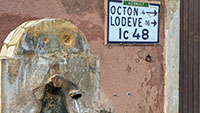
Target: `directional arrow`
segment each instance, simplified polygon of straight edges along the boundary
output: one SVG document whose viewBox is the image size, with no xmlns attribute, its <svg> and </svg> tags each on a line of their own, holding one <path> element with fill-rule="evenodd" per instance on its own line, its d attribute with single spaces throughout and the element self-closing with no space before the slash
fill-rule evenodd
<svg viewBox="0 0 200 113">
<path fill-rule="evenodd" d="M 154 25 L 154 28 L 157 24 L 158 23 L 154 20 L 155 21 L 150 23 Z"/>
<path fill-rule="evenodd" d="M 154 12 L 145 12 L 148 14 L 154 14 L 155 17 L 157 15 L 157 11 L 155 9 Z"/>
</svg>

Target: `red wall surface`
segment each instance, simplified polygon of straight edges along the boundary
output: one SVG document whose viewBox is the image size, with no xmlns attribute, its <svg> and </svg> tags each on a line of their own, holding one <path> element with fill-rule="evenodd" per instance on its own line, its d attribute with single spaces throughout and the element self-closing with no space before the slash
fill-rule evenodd
<svg viewBox="0 0 200 113">
<path fill-rule="evenodd" d="M 70 21 L 77 26 L 83 31 L 87 38 L 91 48 L 92 52 L 95 56 L 99 56 L 101 61 L 101 96 L 103 100 L 103 104 L 107 105 L 109 100 L 115 108 L 116 113 L 163 113 L 164 97 L 164 74 L 163 57 L 164 35 L 164 0 L 160 0 L 161 4 L 160 42 L 158 45 L 144 46 L 145 45 L 135 46 L 124 46 L 104 45 L 104 15 L 105 17 L 104 0 L 36 0 L 0 0 L 0 41 L 1 47 L 4 40 L 11 30 L 12 30 L 24 22 L 30 20 L 38 19 L 43 18 L 59 18 L 64 19 Z M 152 62 L 147 62 L 146 57 L 149 53 L 152 57 Z M 127 92 L 131 92 L 131 96 L 127 96 Z M 113 96 L 114 93 L 118 96 Z"/>
</svg>

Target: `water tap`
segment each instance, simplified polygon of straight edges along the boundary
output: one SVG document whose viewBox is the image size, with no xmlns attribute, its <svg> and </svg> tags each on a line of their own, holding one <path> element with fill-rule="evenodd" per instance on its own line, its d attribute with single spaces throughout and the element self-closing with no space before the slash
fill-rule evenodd
<svg viewBox="0 0 200 113">
<path fill-rule="evenodd" d="M 52 82 L 54 87 L 61 88 L 64 90 L 67 90 L 68 91 L 68 95 L 71 97 L 73 98 L 71 99 L 77 99 L 81 97 L 82 96 L 81 92 L 78 87 L 77 85 L 70 81 L 65 79 L 63 76 L 56 74 L 57 75 L 52 75 L 54 76 L 50 77 L 50 82 Z"/>
</svg>

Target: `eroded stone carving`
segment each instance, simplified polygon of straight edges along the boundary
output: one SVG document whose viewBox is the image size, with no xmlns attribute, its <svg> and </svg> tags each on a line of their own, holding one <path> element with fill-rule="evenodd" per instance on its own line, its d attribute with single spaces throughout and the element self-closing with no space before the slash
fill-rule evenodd
<svg viewBox="0 0 200 113">
<path fill-rule="evenodd" d="M 96 103 L 99 99 L 99 95 L 100 85 L 99 83 L 100 79 L 99 75 L 100 71 L 100 63 L 99 58 L 92 55 L 87 41 L 83 33 L 75 26 L 69 22 L 63 20 L 55 19 L 42 19 L 38 20 L 26 22 L 11 32 L 5 40 L 1 51 L 2 73 L 1 71 L 2 84 L 1 86 L 2 90 L 2 94 L 1 98 L 2 104 L 2 113 L 37 113 L 41 111 L 41 106 L 42 100 L 44 96 L 44 91 L 50 77 L 55 74 L 59 74 L 63 75 L 65 79 L 69 80 L 78 85 L 83 94 L 79 101 L 79 104 L 81 109 L 81 113 L 87 112 L 88 113 L 97 113 L 97 105 Z M 70 97 L 66 96 L 65 97 L 67 104 L 66 108 L 73 113 L 77 112 L 77 110 L 73 100 Z M 62 92 L 58 94 L 63 95 Z"/>
</svg>

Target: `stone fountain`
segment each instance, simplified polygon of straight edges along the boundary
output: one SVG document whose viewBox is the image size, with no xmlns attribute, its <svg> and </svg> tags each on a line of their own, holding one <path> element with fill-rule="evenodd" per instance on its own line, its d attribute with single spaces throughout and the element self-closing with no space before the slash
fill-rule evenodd
<svg viewBox="0 0 200 113">
<path fill-rule="evenodd" d="M 89 45 L 85 36 L 77 27 L 70 23 L 70 22 L 58 19 L 49 19 L 45 19 L 30 21 L 24 23 L 12 31 L 5 40 L 0 53 L 1 58 L 0 62 L 1 70 L 1 107 L 1 113 L 98 113 L 97 103 L 100 95 L 100 61 L 98 57 L 92 55 L 90 49 Z M 56 87 L 53 83 L 50 78 L 55 75 L 59 75 L 63 77 L 63 79 L 68 80 L 77 86 L 81 93 L 82 97 L 77 100 L 75 100 L 69 96 L 69 91 L 64 89 L 61 87 Z"/>
</svg>

